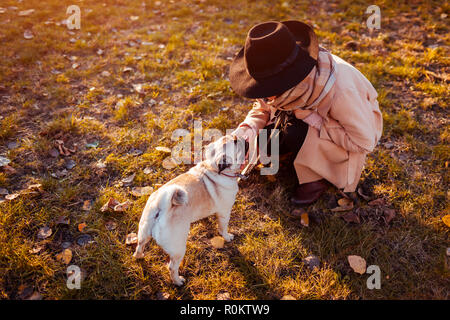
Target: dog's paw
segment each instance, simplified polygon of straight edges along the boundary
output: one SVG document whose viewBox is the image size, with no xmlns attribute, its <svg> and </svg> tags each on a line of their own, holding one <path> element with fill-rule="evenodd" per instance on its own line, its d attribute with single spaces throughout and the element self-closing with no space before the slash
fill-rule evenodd
<svg viewBox="0 0 450 320">
<path fill-rule="evenodd" d="M 135 252 L 133 255 L 134 258 L 137 259 L 142 259 L 144 257 L 144 253 L 142 252 L 138 253 L 140 252 Z"/>
<path fill-rule="evenodd" d="M 229 242 L 233 240 L 234 239 L 234 235 L 230 233 L 226 233 L 228 234 L 224 234 L 222 235 L 225 240 L 225 241 Z"/>
<path fill-rule="evenodd" d="M 177 286 L 181 286 L 184 285 L 185 281 L 186 281 L 184 277 L 180 276 L 179 275 L 178 279 L 173 279 L 173 283 Z"/>
</svg>

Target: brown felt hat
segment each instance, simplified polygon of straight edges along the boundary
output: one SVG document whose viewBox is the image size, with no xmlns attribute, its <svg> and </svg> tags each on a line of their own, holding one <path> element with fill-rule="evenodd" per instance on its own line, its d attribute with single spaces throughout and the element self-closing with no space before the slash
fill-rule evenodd
<svg viewBox="0 0 450 320">
<path fill-rule="evenodd" d="M 261 98 L 279 95 L 301 82 L 311 71 L 317 63 L 319 49 L 317 37 L 311 26 L 299 21 L 292 20 L 283 22 L 271 21 L 258 24 L 251 28 L 246 38 L 245 45 L 238 53 L 231 64 L 229 75 L 231 86 L 236 93 L 247 98 Z"/>
</svg>

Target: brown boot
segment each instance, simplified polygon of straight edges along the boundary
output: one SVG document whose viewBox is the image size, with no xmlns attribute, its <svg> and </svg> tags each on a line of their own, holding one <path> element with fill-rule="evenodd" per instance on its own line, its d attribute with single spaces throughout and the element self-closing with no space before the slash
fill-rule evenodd
<svg viewBox="0 0 450 320">
<path fill-rule="evenodd" d="M 308 183 L 300 184 L 297 188 L 292 198 L 291 199 L 291 203 L 301 206 L 304 205 L 308 205 L 313 203 L 318 200 L 323 193 L 328 189 L 329 183 L 324 179 L 320 179 L 322 180 L 315 181 Z"/>
</svg>

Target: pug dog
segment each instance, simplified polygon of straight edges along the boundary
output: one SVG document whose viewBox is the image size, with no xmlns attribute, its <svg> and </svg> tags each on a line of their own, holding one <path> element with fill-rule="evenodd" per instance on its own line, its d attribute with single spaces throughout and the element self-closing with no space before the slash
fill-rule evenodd
<svg viewBox="0 0 450 320">
<path fill-rule="evenodd" d="M 204 160 L 185 173 L 168 182 L 150 195 L 142 214 L 139 224 L 137 247 L 133 256 L 137 259 L 144 256 L 144 248 L 147 242 L 152 238 L 170 257 L 169 269 L 171 278 L 175 285 L 180 286 L 184 284 L 185 279 L 179 275 L 179 266 L 185 254 L 187 240 L 191 223 L 209 216 L 215 214 L 218 220 L 218 230 L 221 236 L 228 242 L 232 240 L 234 236 L 227 231 L 231 212 L 238 190 L 238 184 L 237 179 L 241 176 L 239 172 L 248 149 L 248 143 L 243 139 L 230 135 L 226 135 L 207 146 L 204 150 Z"/>
</svg>

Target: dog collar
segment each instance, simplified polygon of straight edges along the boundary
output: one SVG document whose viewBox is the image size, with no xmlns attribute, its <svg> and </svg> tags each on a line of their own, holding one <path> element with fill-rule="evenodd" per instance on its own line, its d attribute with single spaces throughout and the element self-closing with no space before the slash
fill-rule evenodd
<svg viewBox="0 0 450 320">
<path fill-rule="evenodd" d="M 230 175 L 223 172 L 219 173 L 228 177 L 235 178 L 241 178 L 243 180 L 247 179 L 247 176 L 244 175 L 240 173 L 236 173 L 235 175 Z"/>
</svg>

